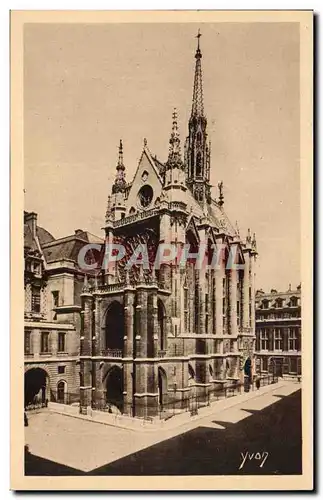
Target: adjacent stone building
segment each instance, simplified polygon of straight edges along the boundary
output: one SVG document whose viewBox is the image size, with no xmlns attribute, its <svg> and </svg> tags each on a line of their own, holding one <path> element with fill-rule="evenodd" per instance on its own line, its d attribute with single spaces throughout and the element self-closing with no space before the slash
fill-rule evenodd
<svg viewBox="0 0 323 500">
<path fill-rule="evenodd" d="M 105 224 L 106 244 L 121 243 L 131 256 L 139 244 L 147 245 L 149 256 L 149 269 L 139 265 L 126 269 L 126 257 L 104 271 L 98 268 L 96 280 L 90 284 L 86 279 L 81 297 L 80 378 L 81 412 L 87 413 L 87 407 L 100 408 L 110 406 L 113 410 L 133 416 L 156 415 L 159 410 L 175 402 L 182 409 L 193 396 L 205 400 L 217 389 L 252 376 L 254 372 L 255 324 L 255 262 L 257 253 L 255 236 L 242 239 L 237 228 L 232 226 L 224 210 L 223 185 L 219 182 L 219 198 L 212 197 L 210 181 L 211 149 L 207 133 L 207 121 L 203 101 L 201 60 L 202 53 L 198 42 L 195 58 L 195 71 L 192 106 L 183 160 L 181 154 L 176 111 L 174 112 L 167 161 L 163 162 L 154 155 L 145 140 L 138 166 L 132 182 L 127 182 L 123 146 L 120 142 L 115 182 L 108 203 Z M 208 264 L 212 262 L 214 245 L 224 245 L 219 267 L 211 269 L 204 265 L 199 269 L 190 259 L 184 267 L 176 261 L 165 263 L 155 270 L 153 263 L 160 243 L 171 244 L 181 251 L 187 243 L 191 252 L 197 252 L 202 244 L 206 244 Z M 236 256 L 235 261 L 239 268 L 228 265 L 231 251 Z"/>
<path fill-rule="evenodd" d="M 78 267 L 77 258 L 82 247 L 90 242 L 103 242 L 89 233 L 78 230 L 72 235 L 65 238 L 55 239 L 48 231 L 37 225 L 37 214 L 33 212 L 24 212 L 24 282 L 25 292 L 24 337 L 25 393 L 25 406 L 34 403 L 43 403 L 47 401 L 69 402 L 73 399 L 79 402 L 79 355 L 80 321 L 81 302 L 80 297 L 84 280 L 84 272 Z"/>
<path fill-rule="evenodd" d="M 290 286 L 286 292 L 282 292 L 272 289 L 270 293 L 266 293 L 261 290 L 257 291 L 256 296 L 256 344 L 257 370 L 262 374 L 272 374 L 279 377 L 299 377 L 301 373 L 301 284 L 293 291 Z"/>
</svg>

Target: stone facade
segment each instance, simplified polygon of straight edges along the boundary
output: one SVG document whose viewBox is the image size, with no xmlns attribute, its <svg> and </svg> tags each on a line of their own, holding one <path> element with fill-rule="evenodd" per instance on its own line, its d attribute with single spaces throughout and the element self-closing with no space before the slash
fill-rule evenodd
<svg viewBox="0 0 323 500">
<path fill-rule="evenodd" d="M 275 376 L 292 377 L 297 377 L 301 376 L 301 288 L 300 284 L 295 291 L 290 288 L 287 292 L 280 292 L 273 290 L 269 293 L 265 293 L 261 290 L 257 291 L 256 298 L 256 344 L 257 370 L 262 374 L 274 374 Z"/>
<path fill-rule="evenodd" d="M 219 199 L 212 199 L 210 181 L 211 148 L 207 138 L 207 120 L 204 114 L 201 65 L 202 54 L 199 45 L 195 54 L 196 61 L 192 109 L 182 162 L 176 110 L 173 115 L 168 158 L 164 164 L 150 151 L 146 139 L 133 181 L 126 183 L 126 169 L 123 158 L 123 146 L 120 141 L 116 178 L 108 203 L 105 226 L 106 246 L 120 242 L 126 249 L 126 257 L 108 266 L 100 266 L 95 280 L 86 280 L 82 295 L 80 355 L 81 391 L 81 411 L 86 413 L 88 407 L 106 408 L 133 416 L 153 416 L 172 403 L 183 408 L 191 397 L 207 400 L 209 394 L 216 389 L 251 377 L 254 370 L 255 324 L 255 263 L 257 254 L 255 237 L 248 232 L 246 240 L 241 239 L 237 228 L 233 227 L 224 211 L 223 185 L 219 183 Z M 213 262 L 213 245 L 222 245 L 219 263 L 215 268 L 204 265 L 198 266 L 190 260 L 183 266 L 177 258 L 156 267 L 156 257 L 161 244 L 170 244 L 179 256 L 187 244 L 192 254 L 205 245 L 208 263 Z M 127 269 L 126 262 L 140 244 L 147 246 L 149 257 L 149 267 L 138 264 Z M 230 255 L 235 255 L 235 265 L 229 265 Z M 247 373 L 246 365 L 252 367 Z"/>
<path fill-rule="evenodd" d="M 53 236 L 44 229 L 37 225 L 37 214 L 32 212 L 24 212 L 24 260 L 25 264 L 24 281 L 25 291 L 24 336 L 25 392 L 25 405 L 49 401 L 79 401 L 79 359 L 81 304 L 80 294 L 82 290 L 84 278 L 84 272 L 79 269 L 75 258 L 80 248 L 89 242 L 87 233 L 81 232 L 66 238 L 55 240 Z"/>
</svg>

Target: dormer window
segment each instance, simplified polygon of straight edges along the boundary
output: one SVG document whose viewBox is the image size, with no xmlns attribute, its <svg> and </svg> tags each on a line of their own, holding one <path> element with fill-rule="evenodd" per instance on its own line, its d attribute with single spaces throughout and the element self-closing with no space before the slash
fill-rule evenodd
<svg viewBox="0 0 323 500">
<path fill-rule="evenodd" d="M 279 298 L 276 300 L 276 307 L 278 308 L 282 308 L 283 306 L 283 299 Z"/>
</svg>

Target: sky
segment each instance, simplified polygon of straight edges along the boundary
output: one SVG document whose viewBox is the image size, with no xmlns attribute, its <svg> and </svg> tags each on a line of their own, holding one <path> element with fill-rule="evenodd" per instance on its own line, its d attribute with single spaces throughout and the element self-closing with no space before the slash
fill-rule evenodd
<svg viewBox="0 0 323 500">
<path fill-rule="evenodd" d="M 116 171 L 119 140 L 123 140 L 127 181 L 131 180 L 138 164 L 145 137 L 152 153 L 166 162 L 174 106 L 178 110 L 180 136 L 184 145 L 191 108 L 197 30 L 202 32 L 201 43 L 205 114 L 208 121 L 208 135 L 212 145 L 211 176 L 214 197 L 218 196 L 216 185 L 222 179 L 224 186 L 224 208 L 233 224 L 238 221 L 241 236 L 245 236 L 249 227 L 256 233 L 258 251 L 256 288 L 287 290 L 289 285 L 296 287 L 300 281 L 300 161 L 299 28 L 297 23 L 240 23 L 95 24 L 26 24 L 24 28 L 24 156 L 25 210 L 38 212 L 38 223 L 58 238 L 74 233 L 75 229 L 84 229 L 102 237 L 107 200 Z"/>
</svg>

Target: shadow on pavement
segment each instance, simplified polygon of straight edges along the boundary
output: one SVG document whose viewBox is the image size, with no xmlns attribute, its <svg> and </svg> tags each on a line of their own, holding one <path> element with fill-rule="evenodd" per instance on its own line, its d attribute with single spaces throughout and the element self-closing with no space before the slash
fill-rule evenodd
<svg viewBox="0 0 323 500">
<path fill-rule="evenodd" d="M 302 452 L 301 423 L 301 390 L 288 396 L 279 396 L 281 399 L 262 410 L 244 410 L 251 415 L 236 423 L 222 422 L 215 419 L 214 423 L 224 426 L 225 430 L 202 426 L 105 465 L 86 474 L 79 470 L 35 456 L 25 450 L 25 475 L 67 476 L 86 475 L 217 475 L 263 475 L 302 474 L 301 456 Z"/>
<path fill-rule="evenodd" d="M 301 454 L 302 450 L 301 427 L 301 390 L 283 398 L 262 410 L 247 410 L 251 415 L 237 423 L 232 423 L 215 420 L 214 422 L 224 426 L 225 430 L 206 427 L 202 426 L 101 467 L 88 473 L 90 475 L 221 475 L 254 474 L 258 475 L 287 474 L 302 474 Z M 248 455 L 241 468 L 241 464 L 247 453 Z"/>
<path fill-rule="evenodd" d="M 30 453 L 27 447 L 25 445 L 25 476 L 67 476 L 84 475 L 83 472 L 73 468 L 39 457 Z"/>
</svg>

